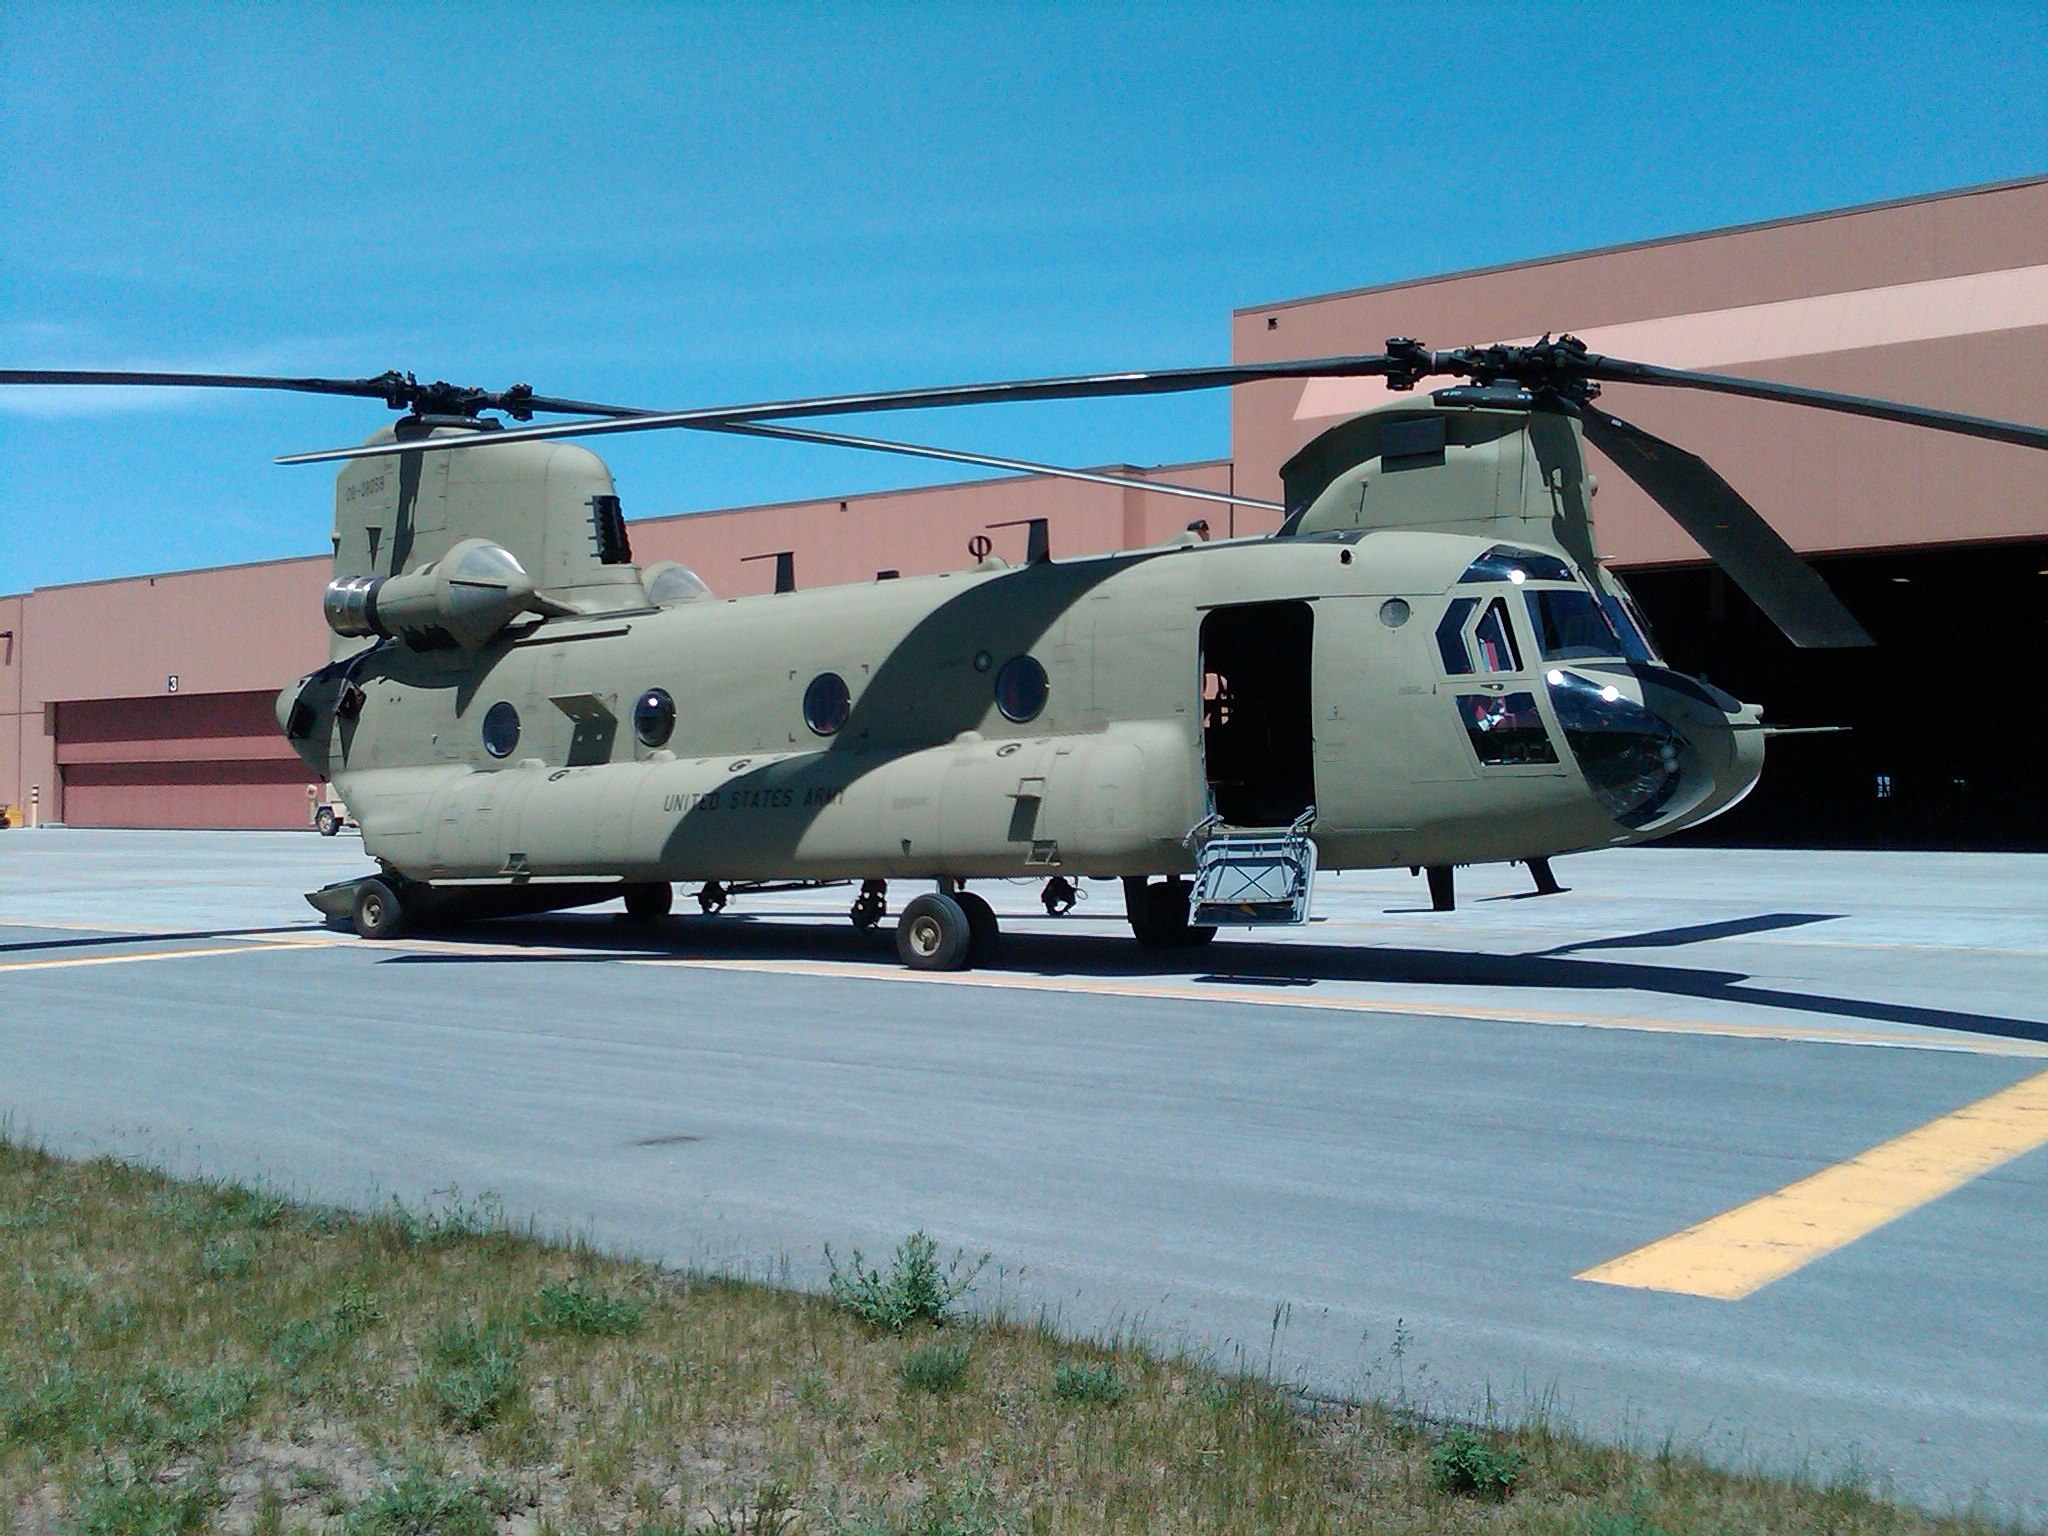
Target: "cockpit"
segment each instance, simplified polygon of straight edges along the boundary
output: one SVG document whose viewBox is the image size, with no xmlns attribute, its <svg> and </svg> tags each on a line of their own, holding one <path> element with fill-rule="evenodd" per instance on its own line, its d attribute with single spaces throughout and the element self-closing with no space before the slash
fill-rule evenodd
<svg viewBox="0 0 2048 1536">
<path fill-rule="evenodd" d="M 1456 706 L 1482 771 L 1518 768 L 1555 772 L 1559 759 L 1533 678 L 1520 690 L 1510 682 L 1538 670 L 1555 724 L 1595 797 L 1607 813 L 1623 825 L 1639 830 L 1682 812 L 1699 797 L 1680 794 L 1688 743 L 1678 729 L 1622 689 L 1634 666 L 1663 671 L 1646 626 L 1620 581 L 1604 571 L 1592 587 L 1557 553 L 1497 544 L 1471 562 L 1454 588 L 1434 636 L 1447 679 L 1470 682 L 1474 691 L 1454 693 Z M 1570 663 L 1602 663 L 1587 676 Z"/>
</svg>

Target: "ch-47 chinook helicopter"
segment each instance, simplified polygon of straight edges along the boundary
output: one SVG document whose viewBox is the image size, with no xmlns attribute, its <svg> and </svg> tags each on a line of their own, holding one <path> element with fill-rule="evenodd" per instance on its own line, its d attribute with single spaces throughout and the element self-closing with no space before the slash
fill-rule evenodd
<svg viewBox="0 0 2048 1536">
<path fill-rule="evenodd" d="M 908 966 L 952 970 L 992 956 L 997 920 L 968 880 L 1041 876 L 1054 899 L 1076 877 L 1122 877 L 1135 938 L 1154 948 L 1204 943 L 1220 922 L 1304 921 L 1315 868 L 1424 867 L 1442 907 L 1457 864 L 1521 860 L 1546 879 L 1554 855 L 1657 838 L 1719 814 L 1753 787 L 1770 730 L 1757 707 L 1664 666 L 1624 587 L 1598 559 L 1582 443 L 1590 440 L 1670 514 L 1798 646 L 1869 645 L 1858 622 L 1750 505 L 1703 461 L 1594 405 L 1602 382 L 1709 390 L 2048 449 L 2048 428 L 1599 356 L 1568 338 L 1443 352 L 1399 338 L 1378 354 L 885 392 L 666 412 L 416 383 L 408 374 L 361 380 L 10 370 L 0 383 L 256 387 L 377 398 L 408 413 L 360 447 L 294 455 L 284 463 L 338 460 L 333 577 L 324 602 L 335 659 L 280 694 L 278 720 L 301 758 L 343 794 L 381 871 L 309 896 L 367 938 L 438 920 L 551 910 L 619 898 L 640 919 L 667 915 L 675 881 L 703 882 L 707 910 L 729 882 L 861 881 L 852 920 L 877 925 L 889 880 L 935 882 L 901 910 L 895 944 Z M 750 433 L 1114 481 L 1116 477 L 786 426 L 792 419 L 952 405 L 1151 394 L 1327 376 L 1378 376 L 1406 395 L 1326 430 L 1284 465 L 1284 522 L 1274 535 L 1054 560 L 1039 523 L 1021 564 L 719 601 L 680 564 L 634 565 L 612 478 L 594 453 L 556 439 L 671 428 Z M 520 428 L 538 411 L 579 419 Z"/>
</svg>

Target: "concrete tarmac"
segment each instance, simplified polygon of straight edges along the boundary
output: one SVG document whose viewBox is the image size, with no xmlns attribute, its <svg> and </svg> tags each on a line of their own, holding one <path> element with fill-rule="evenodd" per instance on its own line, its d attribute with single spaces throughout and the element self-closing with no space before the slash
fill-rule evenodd
<svg viewBox="0 0 2048 1536">
<path fill-rule="evenodd" d="M 353 1204 L 494 1191 L 510 1215 L 654 1257 L 815 1283 L 827 1244 L 879 1253 L 914 1227 L 993 1260 L 981 1299 L 1294 1374 L 1321 1391 L 1397 1394 L 1444 1413 L 1544 1411 L 1589 1431 L 1696 1449 L 1725 1464 L 1857 1473 L 1912 1501 L 2048 1519 L 2048 857 L 1625 849 L 1558 862 L 1567 895 L 1531 900 L 1520 869 L 1462 871 L 1460 911 L 1437 915 L 1405 871 L 1323 877 L 1312 924 L 1160 957 L 1129 944 L 1116 885 L 1092 884 L 1075 914 L 1046 918 L 1032 883 L 980 885 L 1005 921 L 998 963 L 958 977 L 915 976 L 844 920 L 850 889 L 741 896 L 724 915 L 636 928 L 603 909 L 374 946 L 320 928 L 299 892 L 367 868 L 357 841 L 297 835 L 43 831 L 0 834 L 0 1108 L 14 1132 L 70 1153 L 110 1152 Z M 1640 1284 L 1577 1278 L 1648 1246 Z M 1770 1278 L 1724 1300 L 1727 1266 L 1763 1262 Z"/>
</svg>

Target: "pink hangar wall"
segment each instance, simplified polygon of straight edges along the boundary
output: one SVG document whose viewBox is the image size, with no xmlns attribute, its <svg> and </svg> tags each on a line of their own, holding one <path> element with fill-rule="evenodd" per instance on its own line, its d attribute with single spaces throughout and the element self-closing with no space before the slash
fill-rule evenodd
<svg viewBox="0 0 2048 1536">
<path fill-rule="evenodd" d="M 1233 358 L 1254 361 L 1380 350 L 1390 336 L 1409 335 L 1439 349 L 1573 332 L 1598 352 L 1671 366 L 1733 373 L 2013 420 L 2048 423 L 2048 177 L 1353 292 L 1239 309 L 1233 317 Z M 1803 552 L 1818 553 L 2036 537 L 2048 531 L 2048 456 L 2033 450 L 1762 402 L 1633 386 L 1608 386 L 1602 405 L 1706 458 Z M 1234 392 L 1233 447 L 1241 489 L 1277 498 L 1280 466 L 1302 444 L 1346 415 L 1390 396 L 1377 379 L 1265 383 Z M 1703 555 L 1643 494 L 1595 453 L 1600 492 L 1594 508 L 1605 555 L 1625 567 L 1700 560 Z"/>
</svg>

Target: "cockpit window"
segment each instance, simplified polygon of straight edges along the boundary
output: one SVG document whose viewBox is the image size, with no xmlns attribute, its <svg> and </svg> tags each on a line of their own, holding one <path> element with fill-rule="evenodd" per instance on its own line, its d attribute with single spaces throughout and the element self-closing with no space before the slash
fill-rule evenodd
<svg viewBox="0 0 2048 1536">
<path fill-rule="evenodd" d="M 1452 675 L 1469 674 L 1473 669 L 1463 636 L 1464 627 L 1479 601 L 1473 598 L 1458 598 L 1450 602 L 1442 619 L 1436 629 L 1436 637 L 1446 673 Z"/>
<path fill-rule="evenodd" d="M 1518 585 L 1525 581 L 1574 581 L 1575 577 L 1567 563 L 1555 555 L 1509 546 L 1495 546 L 1473 561 L 1461 578 L 1462 582 L 1509 581 Z"/>
<path fill-rule="evenodd" d="M 1548 661 L 1624 656 L 1623 645 L 1602 606 L 1584 589 L 1567 590 L 1542 589 L 1528 591 L 1525 596 L 1543 658 Z"/>
<path fill-rule="evenodd" d="M 1482 671 L 1501 673 L 1519 672 L 1522 668 L 1505 600 L 1496 597 L 1488 606 L 1474 631 Z"/>
<path fill-rule="evenodd" d="M 1637 608 L 1631 595 L 1612 573 L 1607 573 L 1607 579 L 1615 590 L 1601 596 L 1602 607 L 1622 641 L 1623 653 L 1630 661 L 1658 663 L 1659 659 L 1647 622 Z"/>
<path fill-rule="evenodd" d="M 1436 629 L 1436 638 L 1447 675 L 1457 676 L 1475 673 L 1515 673 L 1523 668 L 1506 599 L 1497 596 L 1489 601 L 1475 624 L 1471 617 L 1480 606 L 1480 598 L 1452 599 Z"/>
</svg>

